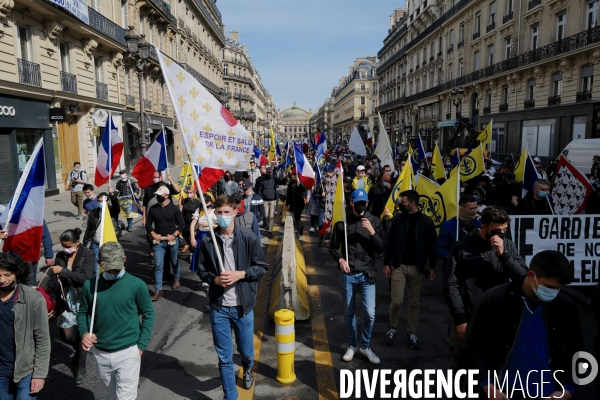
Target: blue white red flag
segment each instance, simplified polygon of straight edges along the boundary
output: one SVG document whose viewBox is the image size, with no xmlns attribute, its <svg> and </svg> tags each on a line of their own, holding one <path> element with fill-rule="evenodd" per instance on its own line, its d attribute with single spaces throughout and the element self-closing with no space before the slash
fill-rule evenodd
<svg viewBox="0 0 600 400">
<path fill-rule="evenodd" d="M 165 132 L 163 127 L 163 130 L 157 137 L 155 141 L 147 151 L 145 155 L 141 157 L 131 173 L 138 181 L 138 186 L 143 189 L 153 184 L 153 177 L 155 172 L 161 172 L 167 169 L 167 160 L 166 147 Z"/>
<path fill-rule="evenodd" d="M 297 174 L 299 179 L 304 185 L 308 190 L 312 189 L 315 183 L 315 173 L 310 164 L 308 160 L 302 151 L 302 148 L 300 143 L 294 145 L 294 153 L 296 169 Z"/>
<path fill-rule="evenodd" d="M 106 183 L 115 172 L 119 164 L 123 150 L 123 142 L 114 124 L 110 112 L 106 122 L 106 123 L 100 147 L 98 153 L 95 175 L 95 185 L 99 187 Z"/>
<path fill-rule="evenodd" d="M 267 158 L 265 157 L 257 146 L 254 146 L 254 150 L 255 162 L 261 167 L 267 164 L 268 162 Z"/>
</svg>

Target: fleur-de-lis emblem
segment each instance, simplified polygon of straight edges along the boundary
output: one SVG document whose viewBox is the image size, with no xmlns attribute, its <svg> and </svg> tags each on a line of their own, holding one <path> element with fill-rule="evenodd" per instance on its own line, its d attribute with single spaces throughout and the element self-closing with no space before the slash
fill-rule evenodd
<svg viewBox="0 0 600 400">
<path fill-rule="evenodd" d="M 185 135 L 186 134 L 188 133 L 188 130 L 187 125 L 186 125 L 182 127 L 182 129 Z"/>
<path fill-rule="evenodd" d="M 192 136 L 192 141 L 194 142 L 198 142 L 200 139 L 199 135 L 197 135 L 199 134 L 195 132 Z"/>
<path fill-rule="evenodd" d="M 235 134 L 233 130 L 234 129 L 230 129 L 227 133 L 229 137 L 233 137 Z"/>
<path fill-rule="evenodd" d="M 164 60 L 167 67 L 170 67 L 173 63 L 173 62 L 170 58 L 166 57 L 164 57 Z"/>
<path fill-rule="evenodd" d="M 245 161 L 246 160 L 249 160 L 251 157 L 252 156 L 248 153 L 247 152 L 244 156 Z"/>
<path fill-rule="evenodd" d="M 238 161 L 235 166 L 237 170 L 238 169 L 241 167 L 241 163 Z"/>
<path fill-rule="evenodd" d="M 232 159 L 234 155 L 232 151 L 230 150 L 229 150 L 225 153 L 227 157 L 231 159 L 231 157 Z"/>
<path fill-rule="evenodd" d="M 184 99 L 182 95 L 180 95 L 178 99 L 178 103 L 179 103 L 180 110 L 182 110 L 183 106 L 186 104 L 186 100 Z"/>
<path fill-rule="evenodd" d="M 168 79 L 168 80 L 171 87 L 174 87 L 174 84 L 171 78 Z"/>
<path fill-rule="evenodd" d="M 204 157 L 203 157 L 199 154 L 198 153 L 196 158 L 199 164 L 202 164 L 204 160 Z"/>
<path fill-rule="evenodd" d="M 193 87 L 192 88 L 189 92 L 193 99 L 195 99 L 199 94 L 199 92 L 195 89 L 197 88 Z"/>
<path fill-rule="evenodd" d="M 220 168 L 224 163 L 224 162 L 222 158 L 220 157 L 218 161 L 217 160 L 217 164 L 219 165 Z"/>
<path fill-rule="evenodd" d="M 211 109 L 212 111 L 212 106 L 208 103 L 210 102 L 206 102 L 203 106 L 204 110 L 205 108 L 206 113 L 209 113 Z"/>
<path fill-rule="evenodd" d="M 222 141 L 219 137 L 218 139 L 215 139 L 215 145 L 220 146 L 224 144 L 223 139 Z"/>
<path fill-rule="evenodd" d="M 193 149 L 196 147 L 196 143 L 193 139 L 191 142 L 190 140 L 190 148 Z"/>
<path fill-rule="evenodd" d="M 212 157 L 213 153 L 213 149 L 209 147 L 207 147 L 207 151 Z"/>
<path fill-rule="evenodd" d="M 182 83 L 185 79 L 185 77 L 181 71 L 176 75 L 176 77 L 178 80 L 181 85 Z"/>
<path fill-rule="evenodd" d="M 206 132 L 211 132 L 212 130 L 212 129 L 208 123 L 203 127 L 203 130 Z"/>
<path fill-rule="evenodd" d="M 191 112 L 190 115 L 193 119 L 195 123 L 199 117 L 199 116 L 196 111 L 197 110 L 193 110 L 192 114 Z"/>
</svg>

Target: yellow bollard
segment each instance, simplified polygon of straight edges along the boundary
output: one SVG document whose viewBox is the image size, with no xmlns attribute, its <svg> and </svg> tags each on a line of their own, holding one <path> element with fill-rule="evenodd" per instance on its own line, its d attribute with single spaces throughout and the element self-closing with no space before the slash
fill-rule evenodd
<svg viewBox="0 0 600 400">
<path fill-rule="evenodd" d="M 275 339 L 277 346 L 277 374 L 276 378 L 280 383 L 289 384 L 296 380 L 294 369 L 295 338 L 294 319 L 294 312 L 287 309 L 282 309 L 274 313 L 275 327 Z"/>
</svg>

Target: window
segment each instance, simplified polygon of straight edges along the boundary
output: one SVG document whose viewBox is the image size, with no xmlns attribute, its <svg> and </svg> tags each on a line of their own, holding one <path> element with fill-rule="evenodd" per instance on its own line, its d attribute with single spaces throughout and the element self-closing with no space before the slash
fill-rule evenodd
<svg viewBox="0 0 600 400">
<path fill-rule="evenodd" d="M 128 95 L 132 95 L 132 71 L 131 67 L 127 67 L 125 71 L 125 94 Z"/>
<path fill-rule="evenodd" d="M 489 10 L 490 15 L 489 19 L 489 23 L 490 25 L 495 23 L 496 4 L 495 0 L 494 2 L 490 3 Z"/>
<path fill-rule="evenodd" d="M 494 59 L 494 45 L 489 45 L 488 48 L 488 66 L 489 66 L 493 65 Z"/>
<path fill-rule="evenodd" d="M 91 0 L 91 6 L 92 8 L 100 13 L 101 13 L 101 0 Z"/>
<path fill-rule="evenodd" d="M 449 78 L 447 79 L 452 80 L 453 78 L 453 65 L 454 64 L 450 63 L 448 68 L 449 74 Z"/>
<path fill-rule="evenodd" d="M 365 84 L 361 84 L 361 91 L 365 91 L 366 89 L 366 88 Z"/>
<path fill-rule="evenodd" d="M 437 83 L 439 86 L 442 82 L 442 69 L 440 68 L 438 68 L 438 81 Z"/>
<path fill-rule="evenodd" d="M 31 30 L 26 27 L 18 26 L 19 45 L 19 58 L 28 61 L 32 61 L 33 58 L 31 34 Z"/>
<path fill-rule="evenodd" d="M 509 15 L 513 13 L 513 0 L 507 0 L 507 15 Z"/>
<path fill-rule="evenodd" d="M 539 156 L 552 157 L 556 157 L 555 149 L 556 131 L 555 127 L 557 119 L 551 118 L 553 119 L 533 120 L 526 120 L 522 121 L 522 149 L 527 148 L 530 154 L 535 154 Z"/>
<path fill-rule="evenodd" d="M 491 110 L 492 98 L 492 90 L 490 89 L 488 89 L 486 93 L 486 106 L 490 108 Z"/>
<path fill-rule="evenodd" d="M 459 77 L 462 77 L 464 72 L 464 66 L 463 59 L 460 59 L 459 62 Z"/>
<path fill-rule="evenodd" d="M 531 27 L 531 50 L 535 50 L 538 48 L 539 42 L 539 25 L 535 25 Z"/>
<path fill-rule="evenodd" d="M 556 96 L 560 96 L 562 91 L 562 72 L 558 72 L 553 75 L 553 95 Z"/>
<path fill-rule="evenodd" d="M 224 75 L 227 76 L 228 76 L 228 65 L 224 65 Z"/>
<path fill-rule="evenodd" d="M 170 56 L 174 58 L 175 57 L 175 53 L 174 40 L 171 39 L 170 42 Z"/>
<path fill-rule="evenodd" d="M 431 58 L 434 57 L 435 42 L 432 41 L 430 47 L 430 56 Z"/>
<path fill-rule="evenodd" d="M 416 80 L 416 93 L 419 93 L 420 84 L 420 80 L 418 77 Z"/>
<path fill-rule="evenodd" d="M 465 27 L 464 23 L 462 23 L 460 24 L 459 37 L 459 41 L 462 42 L 464 41 L 465 31 Z"/>
<path fill-rule="evenodd" d="M 454 43 L 454 30 L 452 30 L 454 29 L 450 30 L 449 39 L 449 44 L 451 47 Z"/>
<path fill-rule="evenodd" d="M 423 49 L 423 61 L 425 62 L 427 59 L 427 47 L 426 45 Z"/>
<path fill-rule="evenodd" d="M 565 38 L 566 20 L 566 13 L 563 12 L 563 13 L 557 16 L 557 30 L 556 41 L 561 40 Z"/>
<path fill-rule="evenodd" d="M 140 14 L 139 23 L 140 29 L 139 27 L 140 34 L 144 34 L 146 33 L 144 21 L 144 17 L 141 15 Z"/>
<path fill-rule="evenodd" d="M 94 58 L 95 72 L 95 78 L 96 82 L 100 82 L 103 83 L 104 81 L 103 61 L 103 57 L 96 57 L 98 58 Z"/>
<path fill-rule="evenodd" d="M 437 51 L 441 52 L 443 51 L 442 48 L 442 36 L 440 36 L 439 39 L 439 44 L 438 46 L 439 50 Z"/>
<path fill-rule="evenodd" d="M 596 1 L 592 1 L 588 3 L 587 20 L 587 29 L 591 29 L 597 26 L 598 22 L 598 5 L 599 1 L 597 0 Z"/>
<path fill-rule="evenodd" d="M 584 139 L 585 137 L 586 125 L 586 121 L 587 117 L 585 116 L 578 116 L 573 118 L 572 140 Z"/>
<path fill-rule="evenodd" d="M 535 92 L 536 80 L 532 78 L 528 82 L 528 100 L 535 100 Z"/>
<path fill-rule="evenodd" d="M 593 89 L 593 73 L 594 75 L 593 65 L 590 64 L 582 68 L 582 81 L 581 90 L 585 92 L 586 91 L 590 91 L 590 93 Z"/>
<path fill-rule="evenodd" d="M 59 45 L 60 59 L 60 63 L 61 71 L 65 72 L 69 72 L 70 71 L 69 50 L 69 43 L 64 43 L 60 42 Z"/>
<path fill-rule="evenodd" d="M 504 104 L 508 104 L 509 100 L 509 87 L 508 85 L 504 85 L 502 90 L 503 94 L 502 93 L 503 98 L 503 102 Z"/>
<path fill-rule="evenodd" d="M 490 144 L 490 151 L 494 152 L 503 153 L 505 152 L 504 144 L 505 142 L 505 123 L 494 123 L 492 127 L 492 141 Z"/>
<path fill-rule="evenodd" d="M 362 96 L 360 98 L 360 103 L 361 105 L 365 105 L 365 98 L 366 97 Z"/>
<path fill-rule="evenodd" d="M 162 51 L 163 51 L 163 38 L 162 31 L 160 30 L 158 30 L 158 42 L 159 50 Z"/>
<path fill-rule="evenodd" d="M 478 51 L 477 50 L 474 54 L 474 71 L 478 71 L 480 68 L 480 52 Z"/>
<path fill-rule="evenodd" d="M 480 32 L 481 30 L 481 12 L 477 12 L 476 15 L 475 28 L 475 32 Z"/>
<path fill-rule="evenodd" d="M 123 28 L 128 29 L 129 20 L 128 17 L 128 1 L 123 1 L 121 4 L 121 8 L 122 26 Z"/>
<path fill-rule="evenodd" d="M 361 120 L 366 118 L 365 114 L 365 110 L 363 109 L 361 109 L 360 112 L 360 118 Z"/>
<path fill-rule="evenodd" d="M 510 58 L 511 54 L 511 38 L 510 36 L 506 38 L 505 39 L 505 60 L 507 60 Z"/>
</svg>

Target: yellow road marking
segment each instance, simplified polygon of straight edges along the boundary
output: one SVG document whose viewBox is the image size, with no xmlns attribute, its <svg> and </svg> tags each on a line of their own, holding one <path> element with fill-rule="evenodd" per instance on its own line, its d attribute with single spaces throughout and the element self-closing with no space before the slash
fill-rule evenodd
<svg viewBox="0 0 600 400">
<path fill-rule="evenodd" d="M 248 390 L 238 387 L 238 396 L 239 400 L 252 400 L 254 396 L 257 368 L 259 363 L 263 334 L 265 327 L 267 311 L 267 303 L 270 291 L 269 290 L 270 286 L 268 283 L 273 270 L 270 267 L 268 272 L 262 277 L 257 296 L 257 301 L 254 310 L 259 310 L 254 315 L 255 334 L 254 335 L 254 346 L 255 352 L 253 370 L 255 377 L 252 387 Z M 269 242 L 266 256 L 270 266 L 274 265 L 275 253 L 278 241 L 274 236 Z M 243 378 L 243 368 L 240 368 L 238 375 L 240 382 Z M 279 226 L 275 224 L 273 231 L 274 233 L 279 231 Z"/>
<path fill-rule="evenodd" d="M 332 359 L 329 347 L 325 319 L 322 311 L 320 291 L 318 284 L 310 285 L 309 294 L 311 302 L 311 322 L 315 363 L 319 400 L 338 399 L 338 395 L 333 366 Z M 306 246 L 304 255 L 307 272 L 308 275 L 312 275 L 316 280 L 316 273 L 313 260 L 312 247 L 310 242 L 304 242 L 309 246 Z"/>
</svg>

